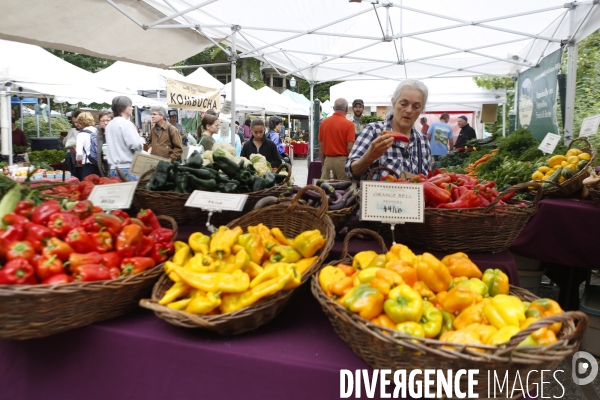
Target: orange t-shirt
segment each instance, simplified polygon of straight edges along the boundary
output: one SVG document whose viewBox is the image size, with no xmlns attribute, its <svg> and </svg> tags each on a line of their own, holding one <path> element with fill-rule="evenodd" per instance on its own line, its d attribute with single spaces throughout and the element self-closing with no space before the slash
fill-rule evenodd
<svg viewBox="0 0 600 400">
<path fill-rule="evenodd" d="M 318 140 L 323 143 L 323 154 L 330 157 L 337 156 L 348 156 L 347 142 L 355 142 L 355 128 L 354 123 L 346 119 L 346 116 L 339 112 L 335 112 L 332 116 L 327 118 L 321 123 L 319 131 Z"/>
</svg>

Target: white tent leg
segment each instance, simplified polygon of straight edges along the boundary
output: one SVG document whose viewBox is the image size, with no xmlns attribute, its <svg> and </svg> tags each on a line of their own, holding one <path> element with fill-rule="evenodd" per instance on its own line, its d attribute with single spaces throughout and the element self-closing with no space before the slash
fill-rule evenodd
<svg viewBox="0 0 600 400">
<path fill-rule="evenodd" d="M 40 135 L 39 120 L 39 116 L 36 112 L 36 124 L 37 136 L 39 139 Z"/>
<path fill-rule="evenodd" d="M 20 116 L 21 130 L 24 130 L 24 126 L 23 109 L 23 101 L 21 96 L 20 101 Z"/>
<path fill-rule="evenodd" d="M 8 113 L 7 111 L 8 105 L 7 100 L 10 99 L 5 91 L 0 91 L 0 120 L 1 144 L 1 155 L 7 155 L 11 154 L 9 143 L 9 140 L 11 137 L 9 129 L 9 122 L 7 118 Z M 9 162 L 9 165 L 12 165 L 12 162 Z"/>
<path fill-rule="evenodd" d="M 574 108 L 577 72 L 578 45 L 571 35 L 568 47 L 567 76 L 565 122 L 564 127 L 564 143 L 567 147 L 573 139 Z M 570 34 L 572 35 L 575 30 L 575 8 L 570 9 Z"/>
<path fill-rule="evenodd" d="M 309 138 L 310 156 L 310 162 L 314 162 L 314 145 L 313 141 L 314 119 L 315 118 L 314 113 L 314 95 L 313 91 L 314 87 L 314 82 L 310 82 L 310 104 L 311 102 L 310 111 L 310 128 L 309 126 L 310 134 Z"/>
<path fill-rule="evenodd" d="M 52 137 L 51 119 L 51 100 L 49 96 L 48 99 L 48 103 L 47 107 L 48 113 L 48 121 L 49 133 L 49 137 Z"/>
<path fill-rule="evenodd" d="M 506 137 L 506 105 L 504 102 L 503 106 L 502 117 L 502 133 L 503 137 Z"/>
<path fill-rule="evenodd" d="M 231 127 L 231 143 L 235 148 L 235 139 L 236 135 L 235 128 L 236 104 L 236 66 L 237 58 L 236 43 L 236 39 L 237 27 L 232 27 L 233 32 L 232 37 L 232 45 L 231 68 Z"/>
</svg>

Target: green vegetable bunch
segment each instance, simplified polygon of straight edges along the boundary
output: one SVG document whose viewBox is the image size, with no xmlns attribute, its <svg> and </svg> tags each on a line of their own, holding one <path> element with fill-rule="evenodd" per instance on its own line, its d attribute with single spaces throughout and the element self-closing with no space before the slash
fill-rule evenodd
<svg viewBox="0 0 600 400">
<path fill-rule="evenodd" d="M 35 151 L 31 152 L 29 156 L 30 163 L 44 163 L 48 164 L 61 163 L 65 159 L 66 155 L 66 151 L 62 150 L 51 150 L 45 149 L 47 150 Z"/>
</svg>

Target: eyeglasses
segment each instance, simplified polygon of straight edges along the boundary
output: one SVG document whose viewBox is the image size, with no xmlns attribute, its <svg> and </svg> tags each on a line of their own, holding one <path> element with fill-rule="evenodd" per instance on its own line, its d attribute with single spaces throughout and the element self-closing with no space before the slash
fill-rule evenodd
<svg viewBox="0 0 600 400">
<path fill-rule="evenodd" d="M 107 123 L 111 121 L 111 119 L 104 119 L 100 120 L 100 122 Z"/>
</svg>

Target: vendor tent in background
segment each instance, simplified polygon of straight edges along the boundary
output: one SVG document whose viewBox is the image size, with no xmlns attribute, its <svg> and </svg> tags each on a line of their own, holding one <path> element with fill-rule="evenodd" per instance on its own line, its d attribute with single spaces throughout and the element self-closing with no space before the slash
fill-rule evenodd
<svg viewBox="0 0 600 400">
<path fill-rule="evenodd" d="M 224 84 L 222 83 L 207 72 L 201 67 L 195 71 L 185 77 L 186 81 L 190 82 L 196 85 L 208 87 L 212 88 L 221 89 L 224 87 Z"/>
<path fill-rule="evenodd" d="M 308 109 L 304 109 L 296 103 L 288 98 L 278 93 L 269 87 L 265 86 L 257 90 L 265 100 L 269 100 L 270 103 L 275 104 L 280 104 L 283 109 L 285 114 L 294 115 L 308 115 Z"/>
</svg>

